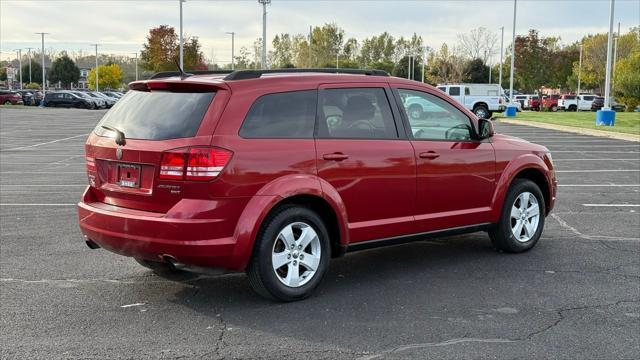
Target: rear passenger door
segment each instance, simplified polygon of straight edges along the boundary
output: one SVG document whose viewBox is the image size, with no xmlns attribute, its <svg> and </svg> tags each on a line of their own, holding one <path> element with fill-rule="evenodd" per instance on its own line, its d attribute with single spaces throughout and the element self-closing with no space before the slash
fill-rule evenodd
<svg viewBox="0 0 640 360">
<path fill-rule="evenodd" d="M 347 210 L 350 241 L 356 242 L 396 236 L 414 232 L 414 224 L 412 215 L 416 193 L 415 162 L 412 146 L 405 136 L 403 127 L 398 126 L 399 114 L 396 108 L 391 106 L 392 96 L 387 84 L 354 84 L 326 85 L 320 86 L 316 130 L 317 174 L 339 192 Z"/>
</svg>

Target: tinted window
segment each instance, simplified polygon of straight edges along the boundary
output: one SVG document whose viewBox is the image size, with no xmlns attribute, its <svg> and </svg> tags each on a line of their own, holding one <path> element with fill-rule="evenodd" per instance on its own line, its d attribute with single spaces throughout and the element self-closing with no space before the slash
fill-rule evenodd
<svg viewBox="0 0 640 360">
<path fill-rule="evenodd" d="M 594 96 L 583 96 L 583 100 L 590 101 L 591 101 L 596 97 Z"/>
<path fill-rule="evenodd" d="M 151 140 L 160 140 L 189 137 L 193 137 L 196 133 L 211 102 L 215 93 L 211 92 L 199 93 L 146 92 L 139 91 L 129 91 L 102 119 L 98 124 L 94 132 L 101 136 L 114 136 L 111 132 L 103 128 L 103 125 L 113 127 L 123 132 L 127 138 Z"/>
<path fill-rule="evenodd" d="M 319 136 L 323 138 L 353 138 L 386 139 L 397 138 L 398 134 L 386 94 L 383 88 L 347 88 L 345 89 L 328 89 L 321 91 L 321 103 L 319 125 Z"/>
<path fill-rule="evenodd" d="M 299 91 L 271 94 L 265 95 L 257 99 L 251 107 L 244 121 L 240 130 L 240 136 L 248 138 L 312 138 L 314 129 L 317 99 L 317 90 L 309 90 L 307 91 Z"/>
<path fill-rule="evenodd" d="M 446 87 L 438 87 L 438 89 L 446 93 Z"/>
<path fill-rule="evenodd" d="M 576 99 L 576 96 L 568 95 L 564 96 L 563 95 L 563 99 L 569 100 L 573 100 Z"/>
<path fill-rule="evenodd" d="M 449 90 L 449 95 L 454 96 L 459 96 L 460 94 L 460 88 L 458 87 L 450 87 Z"/>
<path fill-rule="evenodd" d="M 404 108 L 408 118 L 411 129 L 411 134 L 414 139 L 441 140 L 446 140 L 455 141 L 472 139 L 472 132 L 470 120 L 467 116 L 455 107 L 444 100 L 433 95 L 423 92 L 411 90 L 399 89 L 398 91 Z"/>
</svg>

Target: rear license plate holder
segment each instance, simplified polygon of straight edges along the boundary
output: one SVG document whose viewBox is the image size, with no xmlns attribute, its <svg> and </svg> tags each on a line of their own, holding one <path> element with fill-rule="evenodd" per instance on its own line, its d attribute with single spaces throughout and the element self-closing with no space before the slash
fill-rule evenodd
<svg viewBox="0 0 640 360">
<path fill-rule="evenodd" d="M 140 165 L 130 164 L 117 164 L 117 175 L 116 182 L 119 186 L 132 188 L 136 188 L 140 187 L 141 167 Z"/>
</svg>

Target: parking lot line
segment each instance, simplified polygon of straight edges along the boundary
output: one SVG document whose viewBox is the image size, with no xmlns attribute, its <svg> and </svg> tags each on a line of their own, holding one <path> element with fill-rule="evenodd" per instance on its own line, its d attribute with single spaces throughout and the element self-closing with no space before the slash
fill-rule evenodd
<svg viewBox="0 0 640 360">
<path fill-rule="evenodd" d="M 616 169 L 618 170 L 613 169 L 609 170 L 602 169 L 598 169 L 596 170 L 556 170 L 556 173 L 582 173 L 603 172 L 640 172 L 640 170 L 636 169 Z"/>
<path fill-rule="evenodd" d="M 640 184 L 559 184 L 558 187 L 640 187 Z"/>
<path fill-rule="evenodd" d="M 49 144 L 56 143 L 62 141 L 64 141 L 76 138 L 83 136 L 87 136 L 91 133 L 84 133 L 86 134 L 82 134 L 64 138 L 36 144 L 25 146 L 14 148 L 1 150 L 2 152 L 19 150 L 36 147 Z"/>
<path fill-rule="evenodd" d="M 86 184 L 43 184 L 39 185 L 29 184 L 0 184 L 0 188 L 5 187 L 78 187 L 82 186 L 83 187 L 88 185 Z"/>
<path fill-rule="evenodd" d="M 640 154 L 640 151 L 614 151 L 598 150 L 594 151 L 584 150 L 555 150 L 551 152 L 554 153 L 612 153 L 623 154 L 621 153 L 630 154 Z"/>
<path fill-rule="evenodd" d="M 640 159 L 630 158 L 623 159 L 619 158 L 595 158 L 591 159 L 587 158 L 575 159 L 555 159 L 554 157 L 553 161 L 555 162 L 564 161 L 636 161 Z"/>
<path fill-rule="evenodd" d="M 640 204 L 582 204 L 582 206 L 589 207 L 640 207 Z"/>
<path fill-rule="evenodd" d="M 78 205 L 75 203 L 0 203 L 0 206 L 73 206 Z"/>
</svg>

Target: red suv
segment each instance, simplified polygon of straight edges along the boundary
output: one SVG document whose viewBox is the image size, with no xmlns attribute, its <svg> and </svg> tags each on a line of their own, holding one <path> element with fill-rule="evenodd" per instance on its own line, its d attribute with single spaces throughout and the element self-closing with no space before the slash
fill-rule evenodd
<svg viewBox="0 0 640 360">
<path fill-rule="evenodd" d="M 457 102 L 432 86 L 388 76 L 382 71 L 334 70 L 293 70 L 237 71 L 227 75 L 203 74 L 162 77 L 131 83 L 130 90 L 101 120 L 85 144 L 88 185 L 78 205 L 80 227 L 89 246 L 133 257 L 141 264 L 157 271 L 167 268 L 200 272 L 246 271 L 252 288 L 263 296 L 284 301 L 306 298 L 326 274 L 330 258 L 357 250 L 453 234 L 487 231 L 495 247 L 509 253 L 529 250 L 537 243 L 556 196 L 556 181 L 549 149 L 514 137 L 494 134 L 491 121 L 479 119 Z M 422 112 L 409 111 L 409 105 L 420 103 Z"/>
</svg>

